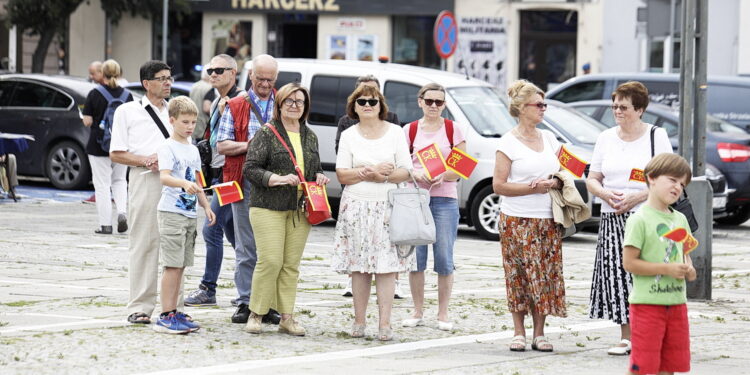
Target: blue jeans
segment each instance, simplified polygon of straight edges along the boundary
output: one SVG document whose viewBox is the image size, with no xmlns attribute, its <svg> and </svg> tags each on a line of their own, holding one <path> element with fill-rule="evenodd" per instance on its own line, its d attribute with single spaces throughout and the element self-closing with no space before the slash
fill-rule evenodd
<svg viewBox="0 0 750 375">
<path fill-rule="evenodd" d="M 220 206 L 218 198 L 215 193 L 211 199 L 211 209 L 214 213 L 216 217 L 216 224 L 209 226 L 208 220 L 205 221 L 202 232 L 206 245 L 206 260 L 204 273 L 201 282 L 207 289 L 210 296 L 215 295 L 218 279 L 221 268 L 223 256 L 223 236 L 225 236 L 234 248 L 235 244 L 234 227 L 231 205 Z M 216 183 L 212 181 L 212 185 Z"/>
<path fill-rule="evenodd" d="M 237 304 L 249 304 L 254 270 L 257 262 L 257 252 L 252 229 L 249 218 L 249 208 L 250 182 L 245 178 L 243 185 L 243 189 L 244 199 L 231 204 L 234 222 L 235 244 L 235 272 L 234 279 L 238 294 Z"/>
<path fill-rule="evenodd" d="M 450 275 L 454 273 L 453 252 L 454 244 L 457 237 L 457 231 L 459 219 L 459 213 L 457 200 L 453 198 L 443 197 L 431 197 L 429 206 L 436 226 L 436 242 L 432 245 L 434 261 L 434 271 L 443 276 Z M 428 254 L 427 245 L 416 246 L 417 271 L 422 272 L 426 271 Z"/>
</svg>

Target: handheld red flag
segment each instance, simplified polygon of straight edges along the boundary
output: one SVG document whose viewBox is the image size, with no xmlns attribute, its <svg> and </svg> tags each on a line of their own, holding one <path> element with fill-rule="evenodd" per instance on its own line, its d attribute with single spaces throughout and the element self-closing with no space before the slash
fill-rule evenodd
<svg viewBox="0 0 750 375">
<path fill-rule="evenodd" d="M 630 174 L 629 181 L 633 181 L 645 183 L 646 182 L 644 173 L 643 169 L 633 168 Z"/>
<path fill-rule="evenodd" d="M 417 157 L 424 169 L 430 179 L 434 178 L 447 170 L 443 156 L 437 144 L 434 143 L 416 152 L 417 153 Z"/>
<path fill-rule="evenodd" d="M 699 243 L 696 238 L 691 235 L 686 229 L 682 228 L 677 228 L 663 234 L 662 236 L 676 242 L 680 242 L 683 243 L 683 254 L 687 254 L 691 252 L 696 249 Z"/>
<path fill-rule="evenodd" d="M 477 159 L 469 155 L 463 151 L 457 148 L 453 148 L 446 160 L 446 164 L 447 168 L 451 170 L 457 174 L 464 179 L 468 179 L 478 163 Z"/>
<path fill-rule="evenodd" d="M 558 153 L 558 158 L 559 162 L 562 167 L 570 172 L 577 177 L 582 177 L 585 171 L 587 163 L 579 158 L 575 155 L 566 149 L 564 145 L 562 145 Z"/>
<path fill-rule="evenodd" d="M 236 181 L 231 181 L 211 186 L 211 190 L 212 188 L 218 196 L 220 207 L 230 203 L 238 202 L 244 198 L 242 190 L 239 185 Z"/>
<path fill-rule="evenodd" d="M 207 186 L 207 184 L 204 176 L 202 172 L 202 170 L 197 170 L 195 171 L 196 175 L 196 183 L 202 188 L 206 188 Z"/>
</svg>

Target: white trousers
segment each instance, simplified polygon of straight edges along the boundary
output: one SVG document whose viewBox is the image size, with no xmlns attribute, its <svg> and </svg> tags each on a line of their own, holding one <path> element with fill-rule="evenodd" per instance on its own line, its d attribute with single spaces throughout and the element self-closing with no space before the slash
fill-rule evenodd
<svg viewBox="0 0 750 375">
<path fill-rule="evenodd" d="M 98 156 L 88 155 L 88 157 L 92 172 L 92 179 L 95 189 L 96 205 L 99 218 L 99 224 L 102 226 L 111 226 L 113 221 L 112 216 L 112 207 L 111 200 L 114 199 L 116 208 L 118 214 L 127 212 L 127 189 L 126 176 L 127 166 L 113 162 L 108 156 Z"/>
</svg>

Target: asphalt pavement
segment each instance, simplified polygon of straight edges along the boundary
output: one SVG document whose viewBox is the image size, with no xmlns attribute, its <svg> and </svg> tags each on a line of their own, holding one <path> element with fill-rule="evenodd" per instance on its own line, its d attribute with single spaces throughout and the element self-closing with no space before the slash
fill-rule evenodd
<svg viewBox="0 0 750 375">
<path fill-rule="evenodd" d="M 456 275 L 450 314 L 456 328 L 451 332 L 437 330 L 437 275 L 427 272 L 425 327 L 401 328 L 399 322 L 411 315 L 411 297 L 396 301 L 393 312 L 394 342 L 377 342 L 377 306 L 372 295 L 365 340 L 348 337 L 353 319 L 352 299 L 341 296 L 347 278 L 330 271 L 333 223 L 316 226 L 311 233 L 302 262 L 296 312 L 297 319 L 307 330 L 307 336 L 299 338 L 277 333 L 275 326 L 266 325 L 261 336 L 242 332 L 243 325 L 230 323 L 235 293 L 233 282 L 234 253 L 227 242 L 219 283 L 217 307 L 186 309 L 204 328 L 188 335 L 166 335 L 153 332 L 150 328 L 125 323 L 128 293 L 127 270 L 127 235 L 96 235 L 96 206 L 79 202 L 91 194 L 88 190 L 77 193 L 26 194 L 17 204 L 0 199 L 0 374 L 240 374 L 352 374 L 624 374 L 628 358 L 608 356 L 605 349 L 619 341 L 619 328 L 608 322 L 587 318 L 588 300 L 596 239 L 594 233 L 582 233 L 564 241 L 564 268 L 568 310 L 568 318 L 549 317 L 546 333 L 556 350 L 552 353 L 508 351 L 508 346 L 513 335 L 511 315 L 508 311 L 498 242 L 480 240 L 471 230 L 461 230 L 455 251 Z M 750 374 L 750 247 L 750 222 L 738 228 L 715 228 L 713 242 L 713 300 L 688 302 L 691 331 L 692 373 L 697 374 Z M 199 234 L 196 249 L 196 265 L 187 271 L 186 291 L 193 290 L 199 282 L 205 259 L 205 244 Z M 408 284 L 404 281 L 402 289 L 408 296 Z"/>
</svg>

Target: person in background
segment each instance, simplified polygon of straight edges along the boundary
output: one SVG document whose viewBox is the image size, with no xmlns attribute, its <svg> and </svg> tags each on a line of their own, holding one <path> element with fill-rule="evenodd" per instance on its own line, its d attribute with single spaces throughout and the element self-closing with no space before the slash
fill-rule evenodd
<svg viewBox="0 0 750 375">
<path fill-rule="evenodd" d="M 196 127 L 192 137 L 196 142 L 204 138 L 207 126 L 209 113 L 203 105 L 203 99 L 208 92 L 212 90 L 212 86 L 210 82 L 210 78 L 207 70 L 210 66 L 210 64 L 205 64 L 201 72 L 201 79 L 194 84 L 191 89 L 189 94 L 190 98 L 194 103 L 198 109 L 198 115 Z"/>
<path fill-rule="evenodd" d="M 112 200 L 114 199 L 117 212 L 117 232 L 122 233 L 127 231 L 127 185 L 126 178 L 127 166 L 113 162 L 110 158 L 108 150 L 104 150 L 102 144 L 106 126 L 111 128 L 111 116 L 106 116 L 111 104 L 100 90 L 105 90 L 113 101 L 117 100 L 120 104 L 134 100 L 132 95 L 118 85 L 117 80 L 121 74 L 120 65 L 114 60 L 106 60 L 100 67 L 102 74 L 102 83 L 99 88 L 92 89 L 87 96 L 82 112 L 82 119 L 83 125 L 90 128 L 89 137 L 86 147 L 95 191 L 95 199 L 100 227 L 94 231 L 98 234 L 112 234 L 113 230 L 112 221 Z"/>
<path fill-rule="evenodd" d="M 427 176 L 418 159 L 413 155 L 414 174 L 420 188 L 430 189 L 430 208 L 435 222 L 437 237 L 432 247 L 434 270 L 438 275 L 438 329 L 448 331 L 452 330 L 453 326 L 448 317 L 448 308 L 453 282 L 454 265 L 453 260 L 453 248 L 456 241 L 459 217 L 457 185 L 458 175 L 451 171 L 447 171 L 433 178 Z M 405 126 L 404 131 L 408 142 L 413 150 L 419 150 L 434 143 L 438 145 L 445 160 L 449 156 L 453 146 L 464 151 L 466 147 L 465 139 L 458 125 L 442 117 L 442 112 L 445 108 L 445 88 L 435 83 L 430 83 L 419 89 L 417 101 L 423 112 L 422 118 Z M 409 282 L 415 309 L 411 318 L 402 322 L 403 327 L 412 327 L 423 325 L 423 316 L 425 272 L 427 266 L 428 246 L 416 246 L 417 269 L 409 273 Z M 410 132 L 414 132 L 413 127 L 417 127 L 414 139 L 410 138 Z M 452 127 L 451 139 L 449 139 L 448 126 Z"/>
<path fill-rule="evenodd" d="M 273 131 L 267 126 L 273 126 L 293 154 L 305 180 L 317 183 L 322 186 L 330 182 L 321 168 L 317 136 L 305 125 L 310 107 L 310 99 L 308 91 L 297 83 L 289 83 L 278 90 L 274 107 L 273 120 L 257 133 L 249 146 L 243 173 L 251 184 L 250 205 L 250 218 L 256 240 L 258 259 L 252 282 L 254 289 L 250 301 L 251 314 L 244 331 L 257 334 L 262 332 L 262 316 L 266 315 L 275 301 L 281 314 L 278 332 L 304 337 L 306 330 L 293 319 L 300 263 L 311 226 L 306 220 L 303 189 L 289 153 Z"/>
<path fill-rule="evenodd" d="M 583 75 L 586 75 L 591 73 L 591 64 L 587 62 L 582 67 Z"/>
<path fill-rule="evenodd" d="M 224 253 L 224 246 L 223 239 L 225 235 L 234 249 L 235 245 L 234 224 L 231 205 L 220 206 L 218 196 L 214 194 L 211 200 L 211 208 L 216 216 L 217 225 L 209 226 L 204 224 L 202 233 L 206 246 L 206 259 L 204 273 L 198 288 L 189 294 L 185 301 L 185 305 L 192 306 L 211 306 L 216 305 L 216 290 Z M 217 142 L 219 120 L 228 100 L 237 96 L 242 92 L 235 84 L 237 67 L 234 59 L 230 56 L 222 54 L 212 58 L 205 71 L 210 78 L 210 84 L 219 94 L 209 106 L 209 118 L 205 137 L 209 139 L 212 159 L 210 171 L 204 171 L 205 176 L 211 176 L 209 182 L 212 186 L 223 182 L 223 168 L 225 160 L 225 156 L 218 153 Z"/>
<path fill-rule="evenodd" d="M 385 121 L 387 105 L 382 94 L 374 87 L 364 85 L 359 87 L 348 97 L 347 114 L 360 122 L 342 133 L 339 151 L 337 155 L 336 172 L 339 181 L 346 186 L 343 190 L 339 214 L 334 233 L 334 249 L 332 259 L 332 269 L 339 273 L 351 274 L 355 316 L 351 337 L 364 337 L 367 307 L 370 296 L 372 278 L 375 277 L 379 315 L 378 339 L 382 341 L 392 340 L 391 316 L 396 274 L 410 269 L 414 258 L 413 254 L 405 258 L 400 258 L 397 247 L 390 240 L 388 191 L 410 178 L 411 160 L 403 131 L 399 126 Z"/>
<path fill-rule="evenodd" d="M 106 84 L 102 73 L 102 62 L 97 60 L 90 63 L 88 70 L 88 78 L 89 82 L 96 84 Z M 92 204 L 96 204 L 96 194 L 94 193 L 88 198 L 82 201 L 83 203 Z"/>
<path fill-rule="evenodd" d="M 653 146 L 650 135 L 651 124 L 644 123 L 641 118 L 649 103 L 648 89 L 641 82 L 632 81 L 621 84 L 612 94 L 612 110 L 617 126 L 606 130 L 599 135 L 596 141 L 586 182 L 588 191 L 601 200 L 601 211 L 589 305 L 589 317 L 593 319 L 609 319 L 621 327 L 621 342 L 608 350 L 609 355 L 627 355 L 632 351 L 628 300 L 632 286 L 632 277 L 624 270 L 622 261 L 624 228 L 628 217 L 639 208 L 648 197 L 648 191 L 645 179 L 632 178 L 634 171 L 642 171 L 652 157 L 651 146 L 656 154 L 673 151 L 666 130 L 659 128 L 655 129 Z"/>
<path fill-rule="evenodd" d="M 519 79 L 508 88 L 510 114 L 518 120 L 518 125 L 500 139 L 496 155 L 496 161 L 493 179 L 493 191 L 502 196 L 499 229 L 508 306 L 513 318 L 514 336 L 510 345 L 510 351 L 526 351 L 525 315 L 531 313 L 533 325 L 532 349 L 545 352 L 553 352 L 553 346 L 544 335 L 545 321 L 548 315 L 566 317 L 561 231 L 553 220 L 552 205 L 549 189 L 562 189 L 562 180 L 550 177 L 561 169 L 556 155 L 561 146 L 552 132 L 535 128 L 543 119 L 547 105 L 544 101 L 544 92 L 532 83 Z"/>
<path fill-rule="evenodd" d="M 360 121 L 345 114 L 339 119 L 335 140 L 335 152 L 338 153 L 340 139 L 342 132 L 359 122 Z M 380 90 L 379 80 L 373 75 L 364 75 L 366 76 L 361 76 L 356 80 L 354 89 L 356 89 L 363 85 L 370 86 Z M 398 125 L 400 125 L 398 117 L 395 113 L 388 111 L 386 115 L 385 121 Z M 396 279 L 394 298 L 401 299 L 403 295 L 400 284 L 398 273 Z M 352 297 L 352 286 L 351 275 L 349 275 L 347 285 L 345 290 L 343 296 L 348 297 Z"/>
</svg>

